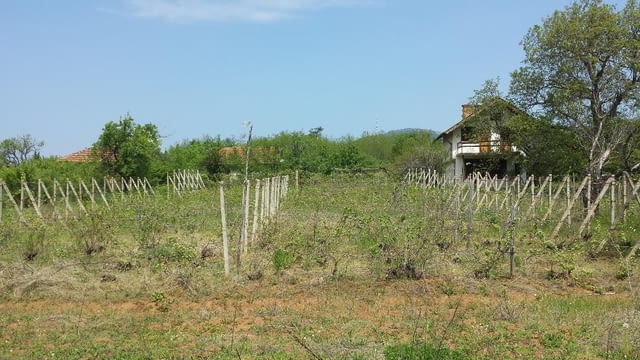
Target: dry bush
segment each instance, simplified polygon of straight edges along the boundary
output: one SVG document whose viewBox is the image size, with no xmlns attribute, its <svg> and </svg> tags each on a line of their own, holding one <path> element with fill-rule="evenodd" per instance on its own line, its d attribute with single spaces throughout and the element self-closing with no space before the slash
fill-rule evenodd
<svg viewBox="0 0 640 360">
<path fill-rule="evenodd" d="M 75 265 L 63 264 L 38 268 L 32 268 L 24 264 L 17 264 L 13 265 L 8 265 L 3 271 L 3 280 L 0 284 L 2 289 L 1 293 L 11 295 L 14 299 L 18 299 L 38 297 L 47 297 L 51 296 L 58 297 L 62 296 L 65 297 L 73 292 L 79 286 L 79 280 L 74 276 L 72 267 Z"/>
</svg>

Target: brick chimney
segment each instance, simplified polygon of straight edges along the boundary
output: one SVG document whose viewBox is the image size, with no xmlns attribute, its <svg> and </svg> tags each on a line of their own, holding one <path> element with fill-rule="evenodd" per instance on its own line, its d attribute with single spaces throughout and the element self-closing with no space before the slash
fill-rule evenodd
<svg viewBox="0 0 640 360">
<path fill-rule="evenodd" d="M 471 115 L 473 112 L 473 105 L 469 104 L 466 104 L 462 105 L 462 119 L 464 119 Z"/>
</svg>

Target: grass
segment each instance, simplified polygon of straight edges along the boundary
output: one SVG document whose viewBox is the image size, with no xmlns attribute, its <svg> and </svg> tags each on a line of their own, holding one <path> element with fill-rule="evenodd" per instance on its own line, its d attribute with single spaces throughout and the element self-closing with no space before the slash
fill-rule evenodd
<svg viewBox="0 0 640 360">
<path fill-rule="evenodd" d="M 639 275 L 637 259 L 625 264 L 616 256 L 593 258 L 584 245 L 551 251 L 534 223 L 517 228 L 518 247 L 515 278 L 508 278 L 508 256 L 500 250 L 502 227 L 508 214 L 477 212 L 470 242 L 465 242 L 466 216 L 450 216 L 442 193 L 401 186 L 383 174 L 306 178 L 299 190 L 292 189 L 278 215 L 267 224 L 242 260 L 239 274 L 225 279 L 222 258 L 217 186 L 178 198 L 136 198 L 113 203 L 113 211 L 107 215 L 97 210 L 85 220 L 70 225 L 44 224 L 40 227 L 14 227 L 0 231 L 0 358 L 30 359 L 145 358 L 300 359 L 376 359 L 441 357 L 484 359 L 637 359 L 640 345 L 640 302 L 637 291 Z M 231 244 L 238 242 L 240 187 L 229 185 L 227 193 Z M 23 256 L 26 249 L 34 249 L 37 254 L 28 260 Z M 200 256 L 206 246 L 212 254 Z"/>
</svg>

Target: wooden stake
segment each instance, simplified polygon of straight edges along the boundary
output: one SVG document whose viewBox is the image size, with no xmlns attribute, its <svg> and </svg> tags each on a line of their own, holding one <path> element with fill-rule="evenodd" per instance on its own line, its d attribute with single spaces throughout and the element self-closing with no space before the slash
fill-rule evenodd
<svg viewBox="0 0 640 360">
<path fill-rule="evenodd" d="M 613 177 L 608 178 L 600 192 L 597 197 L 593 203 L 589 202 L 591 206 L 587 209 L 587 213 L 579 229 L 578 235 L 582 235 L 584 229 L 590 227 L 591 220 L 595 214 L 597 208 L 600 202 L 606 194 L 608 189 L 615 180 L 615 178 Z"/>
<path fill-rule="evenodd" d="M 37 192 L 37 204 L 40 209 L 41 206 L 41 186 L 42 182 L 39 178 L 37 184 L 38 187 Z"/>
<path fill-rule="evenodd" d="M 566 185 L 568 189 L 568 183 L 570 182 L 570 178 L 569 176 L 565 176 L 563 180 L 559 185 L 559 186 L 554 195 L 550 200 L 549 205 L 545 214 L 542 219 L 542 222 L 545 222 L 548 218 L 552 211 L 558 198 L 562 191 L 565 185 Z M 548 188 L 551 189 L 551 187 Z"/>
<path fill-rule="evenodd" d="M 86 215 L 87 213 L 87 211 L 78 195 L 73 185 L 70 180 L 67 179 L 67 186 L 68 190 L 70 188 L 73 193 L 80 208 Z M 68 198 L 68 193 L 67 196 Z"/>
<path fill-rule="evenodd" d="M 567 197 L 567 207 L 568 215 L 567 222 L 570 227 L 572 224 L 571 206 L 572 206 L 571 198 L 571 194 L 572 188 L 571 186 L 574 182 L 572 178 L 570 178 L 567 184 L 567 189 L 566 193 Z"/>
<path fill-rule="evenodd" d="M 467 230 L 464 237 L 465 239 L 467 248 L 470 248 L 471 244 L 471 238 L 473 230 L 473 198 L 467 200 Z M 470 194 L 474 193 L 475 180 L 469 181 L 470 187 L 469 192 Z"/>
<path fill-rule="evenodd" d="M 246 179 L 243 183 L 242 211 L 241 227 L 240 246 L 239 248 L 242 249 L 242 253 L 245 254 L 248 252 L 248 228 L 250 196 L 250 181 Z"/>
<path fill-rule="evenodd" d="M 155 193 L 152 186 L 151 185 L 148 179 L 145 177 L 143 180 L 144 184 L 145 184 L 149 191 L 152 195 L 155 195 Z"/>
<path fill-rule="evenodd" d="M 42 189 L 46 197 L 51 205 L 53 214 L 59 221 L 63 222 L 62 220 L 62 216 L 59 214 L 57 210 L 55 201 L 52 201 L 52 199 L 46 187 L 43 182 L 42 187 Z M 54 197 L 55 197 L 56 185 L 55 181 L 54 184 L 53 189 L 54 193 Z"/>
<path fill-rule="evenodd" d="M 510 260 L 510 277 L 512 278 L 514 277 L 515 259 L 515 225 L 516 217 L 518 209 L 518 204 L 514 204 L 511 210 L 510 218 L 508 228 L 510 239 L 509 238 L 510 244 L 509 254 Z"/>
<path fill-rule="evenodd" d="M 23 215 L 22 211 L 19 206 L 16 202 L 6 184 L 7 183 L 2 182 L 1 184 L 4 189 L 7 196 L 12 204 L 14 205 L 14 209 L 15 209 L 19 217 L 20 221 L 24 224 L 28 224 Z"/>
<path fill-rule="evenodd" d="M 587 187 L 587 205 L 585 210 L 587 210 L 591 208 L 591 202 L 592 184 L 592 179 L 590 175 L 588 175 L 587 180 L 588 178 Z"/>
<path fill-rule="evenodd" d="M 40 209 L 27 183 L 23 181 L 21 185 L 24 190 L 27 194 L 30 201 L 37 215 L 42 219 L 43 219 L 42 212 L 41 214 Z"/>
<path fill-rule="evenodd" d="M 96 204 L 95 205 L 95 201 L 93 193 L 89 191 L 86 185 L 83 180 L 79 180 L 79 189 L 81 193 L 83 188 L 84 188 L 86 194 L 89 196 L 91 204 L 91 208 L 94 209 Z"/>
<path fill-rule="evenodd" d="M 614 179 L 612 183 L 610 195 L 611 199 L 611 219 L 610 228 L 612 231 L 614 227 L 616 222 L 616 209 L 617 205 L 616 196 L 616 190 L 617 184 L 616 179 L 612 177 Z"/>
<path fill-rule="evenodd" d="M 269 207 L 268 211 L 269 217 L 272 217 L 274 213 L 275 203 L 275 198 L 276 178 L 274 177 L 273 176 L 270 180 L 269 204 Z"/>
<path fill-rule="evenodd" d="M 268 178 L 261 181 L 265 184 L 262 186 L 261 195 L 260 218 L 259 223 L 261 228 L 265 221 L 266 205 L 266 203 L 267 199 L 266 194 L 268 183 Z"/>
<path fill-rule="evenodd" d="M 21 185 L 20 192 L 20 211 L 23 211 L 24 207 L 24 190 L 22 186 Z"/>
<path fill-rule="evenodd" d="M 535 194 L 535 190 L 533 185 L 531 189 L 532 193 L 532 202 L 526 214 L 526 217 L 530 217 L 531 215 L 535 210 L 536 205 L 539 200 L 542 199 L 542 193 L 543 193 L 546 186 L 548 185 L 550 190 L 551 186 L 550 181 L 550 177 L 547 177 L 543 183 L 540 187 L 537 194 Z"/>
<path fill-rule="evenodd" d="M 550 173 L 548 176 L 549 181 L 548 192 L 548 200 L 547 204 L 550 204 L 552 199 L 552 191 L 553 177 Z"/>
<path fill-rule="evenodd" d="M 104 203 L 109 210 L 110 208 L 110 206 L 103 191 L 102 190 L 95 179 L 93 177 L 92 180 L 92 186 L 94 186 L 97 190 L 101 197 Z"/>
<path fill-rule="evenodd" d="M 623 207 L 621 216 L 622 218 L 622 222 L 624 222 L 626 218 L 626 213 L 625 209 L 624 204 L 627 204 L 628 198 L 627 187 L 628 181 L 628 177 L 624 175 L 629 175 L 625 172 L 623 176 L 622 187 L 622 195 Z"/>
<path fill-rule="evenodd" d="M 252 231 L 250 241 L 251 244 L 255 243 L 258 224 L 259 205 L 260 195 L 260 186 L 261 182 L 258 178 L 258 180 L 256 180 L 255 191 L 255 197 L 253 211 L 253 216 Z"/>
<path fill-rule="evenodd" d="M 3 187 L 4 183 L 1 179 L 0 182 L 0 224 L 2 223 L 3 205 Z"/>
<path fill-rule="evenodd" d="M 227 228 L 225 204 L 224 183 L 220 181 L 220 201 L 222 230 L 223 244 L 223 252 L 224 264 L 225 276 L 229 276 L 230 272 L 229 255 L 229 248 Z"/>
<path fill-rule="evenodd" d="M 535 184 L 535 179 L 534 175 L 531 175 L 531 205 L 532 203 L 531 207 L 534 208 L 535 208 L 536 197 Z"/>
<path fill-rule="evenodd" d="M 551 238 L 556 238 L 564 222 L 571 213 L 571 208 L 575 202 L 580 196 L 589 179 L 589 176 L 586 176 L 582 182 L 579 188 L 569 202 L 567 208 L 563 214 L 560 220 L 554 229 L 552 233 Z"/>
</svg>

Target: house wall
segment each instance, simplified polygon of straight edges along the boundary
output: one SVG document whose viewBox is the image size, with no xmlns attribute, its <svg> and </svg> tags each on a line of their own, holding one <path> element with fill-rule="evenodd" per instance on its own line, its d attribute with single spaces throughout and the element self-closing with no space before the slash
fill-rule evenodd
<svg viewBox="0 0 640 360">
<path fill-rule="evenodd" d="M 458 156 L 458 143 L 462 141 L 462 132 L 461 128 L 454 130 L 453 134 L 453 150 L 452 155 L 454 158 L 454 171 L 453 176 L 457 178 L 462 179 L 464 174 L 464 160 L 462 156 Z"/>
<path fill-rule="evenodd" d="M 465 162 L 469 160 L 465 159 L 465 154 L 471 159 L 477 159 L 482 157 L 479 151 L 479 144 L 477 148 L 471 147 L 466 149 L 463 154 L 458 148 L 458 144 L 462 141 L 461 136 L 461 129 L 456 129 L 449 134 L 443 137 L 443 145 L 448 153 L 450 153 L 450 157 L 445 167 L 445 175 L 463 179 L 465 172 Z M 492 151 L 500 151 L 500 136 L 496 133 L 492 133 L 490 137 L 492 144 Z M 515 173 L 515 164 L 513 160 L 507 157 L 506 162 L 506 173 Z M 517 151 L 514 146 L 511 151 Z"/>
<path fill-rule="evenodd" d="M 461 129 L 456 129 L 450 134 L 446 135 L 443 139 L 443 145 L 446 151 L 450 153 L 451 155 L 447 164 L 446 165 L 445 173 L 449 176 L 461 178 L 463 174 L 464 168 L 464 160 L 458 156 L 458 144 L 461 140 Z"/>
</svg>

